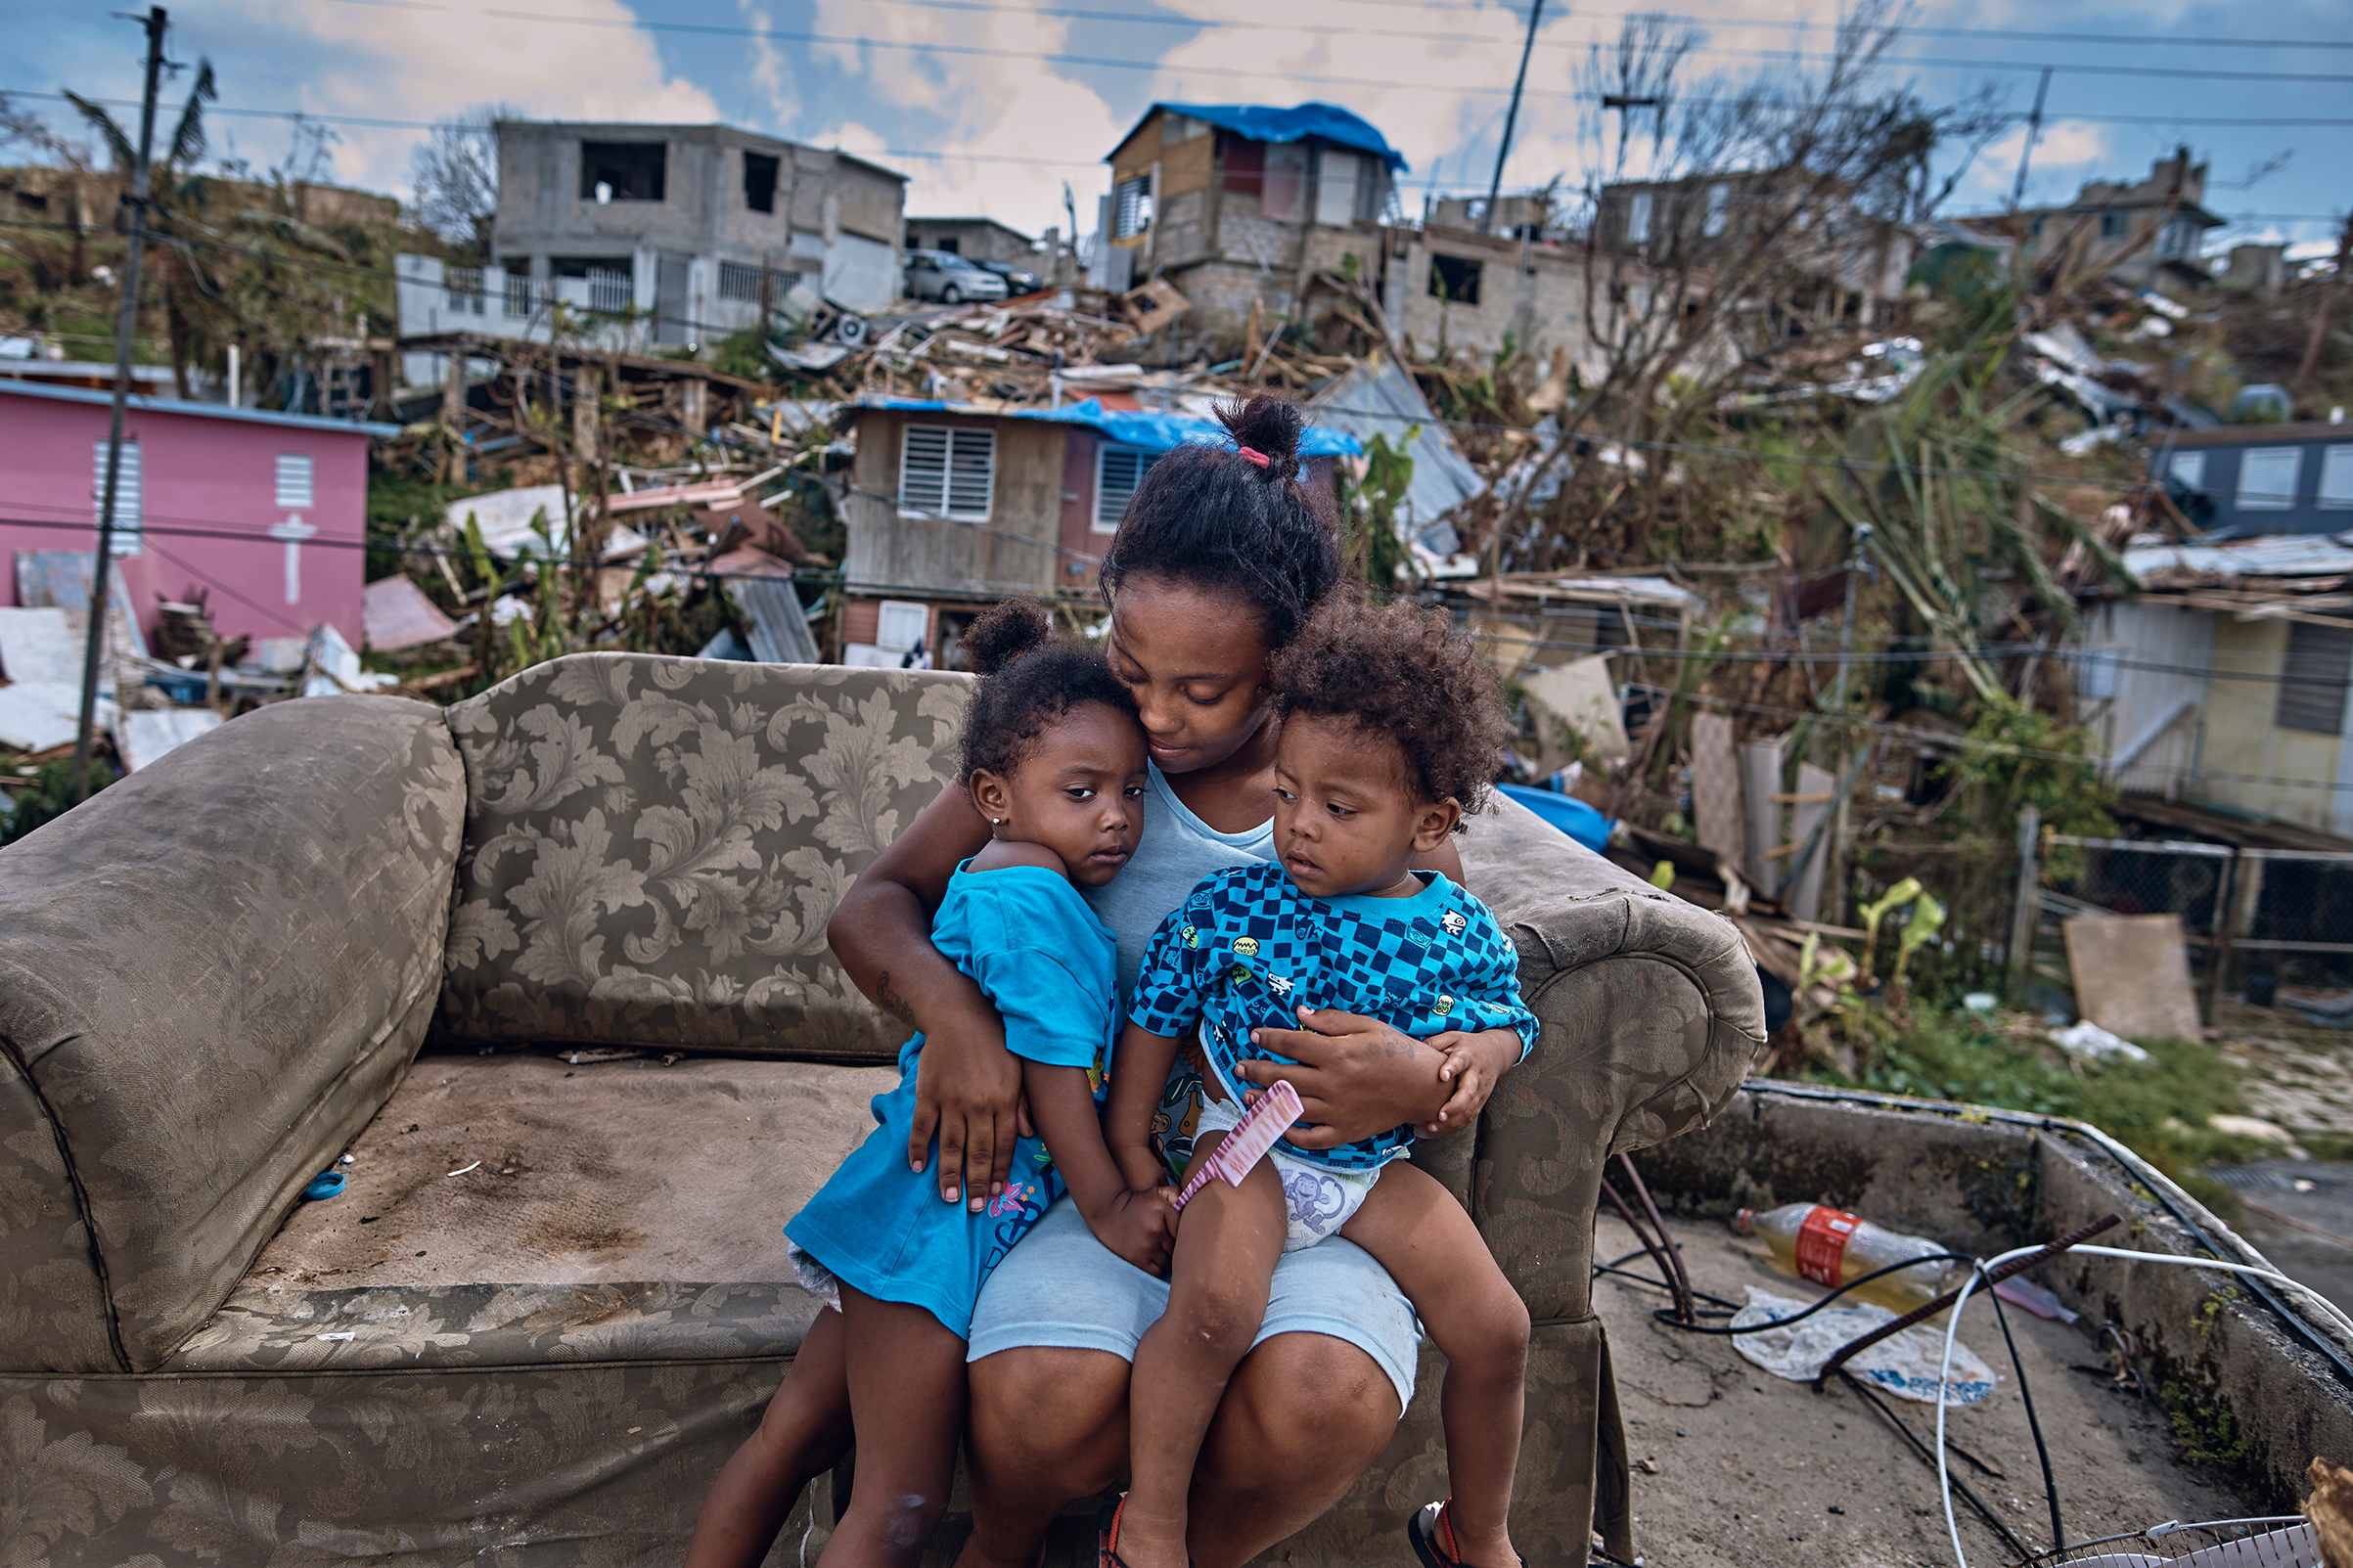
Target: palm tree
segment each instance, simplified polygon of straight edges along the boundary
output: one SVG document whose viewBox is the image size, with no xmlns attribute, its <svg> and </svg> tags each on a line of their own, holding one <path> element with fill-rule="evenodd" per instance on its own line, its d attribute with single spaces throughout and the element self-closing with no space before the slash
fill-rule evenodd
<svg viewBox="0 0 2353 1568">
<path fill-rule="evenodd" d="M 208 59 L 200 59 L 196 79 L 163 154 L 151 167 L 147 225 L 157 245 L 151 262 L 162 306 L 176 390 L 181 398 L 191 398 L 187 350 L 191 334 L 186 300 L 204 282 L 184 238 L 174 240 L 170 219 L 187 207 L 204 205 L 206 182 L 194 171 L 209 148 L 204 121 L 204 106 L 217 97 L 214 69 Z M 104 107 L 69 90 L 63 95 L 106 144 L 118 177 L 127 182 L 133 179 L 139 151 Z"/>
</svg>

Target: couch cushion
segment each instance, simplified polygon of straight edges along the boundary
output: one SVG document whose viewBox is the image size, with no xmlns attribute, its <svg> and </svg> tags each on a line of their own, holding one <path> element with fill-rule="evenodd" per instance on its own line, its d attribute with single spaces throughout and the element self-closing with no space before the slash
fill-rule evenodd
<svg viewBox="0 0 2353 1568">
<path fill-rule="evenodd" d="M 898 1083 L 894 1069 L 814 1063 L 645 1056 L 575 1062 L 556 1053 L 427 1054 L 352 1147 L 342 1195 L 298 1207 L 229 1299 L 168 1366 L 202 1370 L 515 1364 L 588 1357 L 669 1359 L 790 1353 L 817 1308 L 799 1285 L 780 1230 L 874 1127 L 869 1100 Z"/>
<path fill-rule="evenodd" d="M 276 704 L 231 722 L 117 784 L 0 853 L 0 1044 L 47 1114 L 112 1315 L 113 1360 L 137 1370 L 158 1365 L 224 1297 L 311 1177 L 364 1125 L 398 1082 L 430 1018 L 462 813 L 462 772 L 436 708 L 384 697 L 337 696 Z M 0 1366 L 49 1370 L 68 1348 L 0 1336 Z M 37 1154 L 38 1129 L 9 1129 L 16 1155 Z"/>
<path fill-rule="evenodd" d="M 570 655 L 530 669 L 447 712 L 469 778 L 469 815 L 437 1029 L 449 1040 L 672 1045 L 704 1052 L 886 1059 L 910 1032 L 858 996 L 825 944 L 825 924 L 850 882 L 950 779 L 970 678 L 948 673 L 777 665 L 603 653 Z"/>
</svg>

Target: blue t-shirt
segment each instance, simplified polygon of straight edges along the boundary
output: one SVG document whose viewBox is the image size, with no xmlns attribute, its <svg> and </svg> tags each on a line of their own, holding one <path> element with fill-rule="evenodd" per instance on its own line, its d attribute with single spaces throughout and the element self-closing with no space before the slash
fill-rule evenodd
<svg viewBox="0 0 2353 1568">
<path fill-rule="evenodd" d="M 1301 892 L 1278 864 L 1256 862 L 1208 875 L 1160 926 L 1148 950 L 1129 1008 L 1129 1019 L 1157 1036 L 1175 1037 L 1199 1023 L 1201 1050 L 1237 1104 L 1244 1082 L 1235 1069 L 1244 1059 L 1291 1060 L 1249 1042 L 1252 1027 L 1297 1028 L 1296 1007 L 1342 1010 L 1376 1018 L 1415 1038 L 1510 1027 L 1531 1051 L 1542 1026 L 1517 994 L 1516 953 L 1484 904 L 1440 874 L 1429 873 L 1423 891 L 1406 899 L 1352 894 L 1324 901 Z M 1285 1145 L 1290 1155 L 1337 1169 L 1374 1169 L 1405 1151 L 1413 1130 L 1402 1126 L 1370 1139 L 1321 1151 Z"/>
<path fill-rule="evenodd" d="M 1007 1049 L 1026 1060 L 1087 1069 L 1099 1102 L 1104 1097 L 1109 1051 L 1118 1020 L 1114 970 L 1116 938 L 1066 877 L 1040 867 L 1015 866 L 974 873 L 967 860 L 953 875 L 932 923 L 934 947 L 980 986 L 1004 1020 Z M 923 1044 L 920 1034 L 901 1049 L 902 1067 L 911 1062 Z"/>
</svg>

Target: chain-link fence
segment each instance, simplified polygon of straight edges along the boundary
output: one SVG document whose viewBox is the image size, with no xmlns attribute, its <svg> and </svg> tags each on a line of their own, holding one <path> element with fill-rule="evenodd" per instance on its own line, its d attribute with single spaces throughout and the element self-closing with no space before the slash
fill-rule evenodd
<svg viewBox="0 0 2353 1568">
<path fill-rule="evenodd" d="M 2043 978 L 2066 973 L 2059 921 L 2076 914 L 2173 914 L 2180 918 L 2201 1013 L 2211 1023 L 2216 1001 L 2227 998 L 2261 1007 L 2280 1007 L 2308 1020 L 2353 1027 L 2353 853 L 2235 847 L 2194 842 L 2048 835 L 2044 840 L 2041 933 L 2035 968 Z"/>
</svg>

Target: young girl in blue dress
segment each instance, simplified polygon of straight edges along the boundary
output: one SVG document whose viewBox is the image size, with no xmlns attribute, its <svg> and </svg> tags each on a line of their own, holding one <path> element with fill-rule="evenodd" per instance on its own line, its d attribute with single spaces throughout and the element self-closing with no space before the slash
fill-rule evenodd
<svg viewBox="0 0 2353 1568">
<path fill-rule="evenodd" d="M 951 1204 L 907 1161 L 923 1036 L 902 1048 L 898 1089 L 874 1100 L 877 1128 L 786 1228 L 808 1283 L 838 1296 L 838 1311 L 822 1311 L 757 1433 L 737 1453 L 704 1500 L 688 1564 L 755 1560 L 807 1481 L 839 1458 L 854 1420 L 859 1462 L 850 1503 L 819 1557 L 820 1568 L 911 1563 L 945 1510 L 966 1406 L 966 1341 L 979 1285 L 1056 1196 L 1067 1191 L 1105 1244 L 1141 1269 L 1165 1274 L 1176 1226 L 1163 1195 L 1132 1190 L 1108 1152 L 1098 1116 L 1117 1016 L 1113 937 L 1078 893 L 1113 879 L 1140 841 L 1147 751 L 1132 698 L 1096 651 L 1054 641 L 1038 605 L 1010 601 L 975 621 L 963 644 L 984 676 L 967 716 L 961 775 L 973 805 L 992 826 L 991 841 L 956 870 L 932 922 L 933 943 L 979 986 L 1004 1018 L 1007 1048 L 1019 1057 L 1036 1136 L 1020 1139 L 1009 1178 L 995 1191 Z"/>
</svg>

